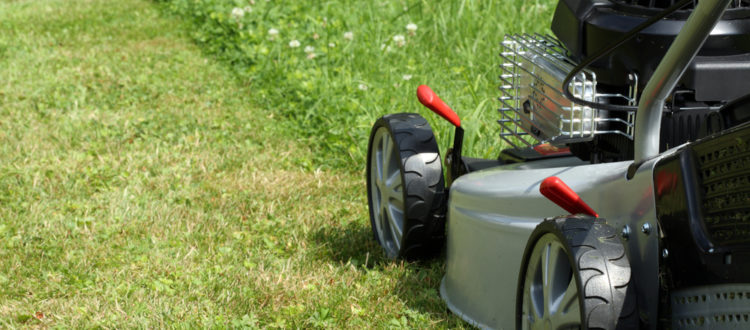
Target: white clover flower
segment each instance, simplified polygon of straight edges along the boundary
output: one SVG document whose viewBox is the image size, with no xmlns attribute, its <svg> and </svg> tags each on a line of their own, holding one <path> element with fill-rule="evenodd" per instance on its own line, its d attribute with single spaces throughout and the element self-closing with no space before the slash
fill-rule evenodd
<svg viewBox="0 0 750 330">
<path fill-rule="evenodd" d="M 358 88 L 363 91 L 364 91 L 368 90 L 368 86 L 366 84 L 360 83 L 362 84 L 359 84 Z"/>
<path fill-rule="evenodd" d="M 412 75 L 408 74 L 406 74 L 402 76 L 403 80 L 407 81 L 411 79 L 412 77 Z"/>
<path fill-rule="evenodd" d="M 272 28 L 268 30 L 268 35 L 272 37 L 275 37 L 279 35 L 279 31 L 277 29 L 273 28 Z"/>
<path fill-rule="evenodd" d="M 407 30 L 410 35 L 414 35 L 417 30 L 417 25 L 413 23 L 408 23 L 406 27 Z"/>
<path fill-rule="evenodd" d="M 313 46 L 307 46 L 304 48 L 304 52 L 310 54 L 308 53 L 313 53 L 315 49 Z"/>
<path fill-rule="evenodd" d="M 301 45 L 299 41 L 297 40 L 293 40 L 289 42 L 289 47 L 294 48 L 296 48 L 300 46 Z"/>
<path fill-rule="evenodd" d="M 329 43 L 328 46 L 330 48 L 335 48 L 336 46 L 336 44 L 334 43 Z"/>
<path fill-rule="evenodd" d="M 405 37 L 402 35 L 395 35 L 393 38 L 393 40 L 396 44 L 397 46 L 401 47 L 405 45 Z"/>
<path fill-rule="evenodd" d="M 242 8 L 236 7 L 232 9 L 231 13 L 231 17 L 235 19 L 240 19 L 240 18 L 244 17 L 245 12 Z"/>
<path fill-rule="evenodd" d="M 347 40 L 353 40 L 354 34 L 353 36 L 353 32 L 349 31 L 344 33 L 343 38 Z"/>
</svg>

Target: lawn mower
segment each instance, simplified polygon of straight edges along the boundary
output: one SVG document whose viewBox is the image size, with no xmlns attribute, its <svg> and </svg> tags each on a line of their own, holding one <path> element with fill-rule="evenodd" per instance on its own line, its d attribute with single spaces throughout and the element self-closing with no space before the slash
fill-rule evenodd
<svg viewBox="0 0 750 330">
<path fill-rule="evenodd" d="M 451 311 L 479 328 L 565 329 L 704 328 L 750 329 L 750 73 L 750 0 L 559 0 L 550 27 L 554 35 L 530 34 L 506 35 L 500 46 L 499 134 L 508 147 L 495 159 L 480 159 L 462 156 L 463 130 L 459 116 L 426 85 L 418 86 L 417 97 L 421 103 L 455 126 L 453 145 L 442 160 L 430 124 L 417 113 L 383 115 L 373 126 L 369 142 L 366 177 L 372 233 L 389 258 L 411 260 L 430 257 L 445 251 L 445 272 L 439 292 Z"/>
</svg>

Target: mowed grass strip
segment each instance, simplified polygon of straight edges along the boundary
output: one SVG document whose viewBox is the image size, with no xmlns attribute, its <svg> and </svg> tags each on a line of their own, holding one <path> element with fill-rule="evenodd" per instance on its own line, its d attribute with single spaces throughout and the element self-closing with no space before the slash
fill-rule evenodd
<svg viewBox="0 0 750 330">
<path fill-rule="evenodd" d="M 446 310 L 437 293 L 443 263 L 408 264 L 385 261 L 370 232 L 362 177 L 349 171 L 315 170 L 309 161 L 316 151 L 293 140 L 271 111 L 251 105 L 253 88 L 225 66 L 206 58 L 184 34 L 185 28 L 179 20 L 162 17 L 153 3 L 145 0 L 0 1 L 0 122 L 0 327 L 142 327 L 273 327 L 296 328 L 326 327 L 373 328 L 396 327 L 464 327 L 461 321 Z"/>
</svg>

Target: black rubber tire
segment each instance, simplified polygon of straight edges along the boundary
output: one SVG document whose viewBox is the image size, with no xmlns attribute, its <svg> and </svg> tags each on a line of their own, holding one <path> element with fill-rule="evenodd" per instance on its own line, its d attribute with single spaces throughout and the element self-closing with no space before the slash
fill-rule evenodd
<svg viewBox="0 0 750 330">
<path fill-rule="evenodd" d="M 608 225 L 604 219 L 585 216 L 568 216 L 547 219 L 538 225 L 532 233 L 527 243 L 519 276 L 516 310 L 517 329 L 522 329 L 523 323 L 522 309 L 525 279 L 531 252 L 540 238 L 549 232 L 557 237 L 567 255 L 577 286 L 580 305 L 582 329 L 636 329 L 640 326 L 636 306 L 635 288 L 631 281 L 631 268 L 624 248 L 615 229 Z"/>
<path fill-rule="evenodd" d="M 445 240 L 445 186 L 441 161 L 438 146 L 430 125 L 421 115 L 413 113 L 399 113 L 384 116 L 378 119 L 372 129 L 368 145 L 367 172 L 366 176 L 370 219 L 374 237 L 384 248 L 389 258 L 412 260 L 429 258 L 440 252 Z M 403 188 L 403 233 L 399 249 L 389 251 L 376 230 L 373 200 L 372 163 L 373 141 L 379 129 L 386 129 L 391 138 L 395 143 L 395 149 L 400 160 L 400 172 Z"/>
</svg>

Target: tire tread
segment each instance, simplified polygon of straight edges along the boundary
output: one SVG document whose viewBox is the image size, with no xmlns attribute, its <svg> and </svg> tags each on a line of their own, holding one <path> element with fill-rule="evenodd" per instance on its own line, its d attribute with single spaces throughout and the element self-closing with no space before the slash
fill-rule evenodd
<svg viewBox="0 0 750 330">
<path fill-rule="evenodd" d="M 637 328 L 638 322 L 635 312 L 634 291 L 630 284 L 631 270 L 625 252 L 624 247 L 614 229 L 606 224 L 605 220 L 586 217 L 569 217 L 555 220 L 562 231 L 563 236 L 572 238 L 569 242 L 575 262 L 581 272 L 581 283 L 585 283 L 582 290 L 586 313 L 585 318 L 589 329 L 624 329 Z M 574 233 L 578 235 L 569 235 Z M 626 290 L 617 290 L 621 288 Z"/>
<path fill-rule="evenodd" d="M 636 329 L 640 325 L 636 310 L 635 289 L 631 282 L 631 270 L 625 249 L 616 232 L 604 219 L 581 216 L 567 216 L 547 219 L 540 223 L 532 234 L 526 249 L 525 260 L 537 239 L 545 233 L 555 233 L 567 248 L 574 270 L 578 277 L 577 281 L 582 301 L 582 320 L 584 329 Z M 522 302 L 522 284 L 519 283 L 519 306 Z M 523 276 L 527 261 L 525 261 L 522 269 Z M 521 323 L 520 310 L 517 319 Z"/>
<path fill-rule="evenodd" d="M 404 191 L 404 232 L 401 243 L 401 248 L 396 258 L 403 258 L 408 260 L 423 259 L 433 256 L 441 250 L 444 243 L 445 214 L 445 190 L 441 159 L 435 137 L 427 120 L 418 114 L 412 113 L 398 113 L 383 116 L 374 124 L 373 133 L 380 127 L 386 127 L 390 132 L 401 158 L 402 183 Z M 373 227 L 374 238 L 379 239 Z"/>
</svg>

